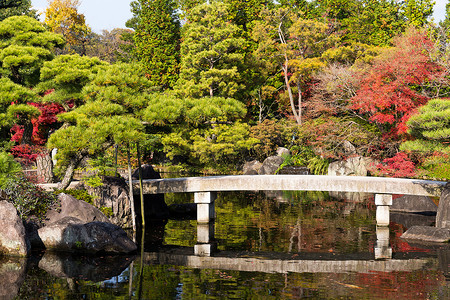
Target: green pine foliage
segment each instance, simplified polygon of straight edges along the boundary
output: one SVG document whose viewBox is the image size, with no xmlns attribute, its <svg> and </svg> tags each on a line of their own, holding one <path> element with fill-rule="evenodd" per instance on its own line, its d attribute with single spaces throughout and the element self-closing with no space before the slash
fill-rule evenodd
<svg viewBox="0 0 450 300">
<path fill-rule="evenodd" d="M 41 82 L 36 86 L 35 91 L 44 96 L 41 101 L 48 103 L 57 103 L 61 105 L 68 111 L 83 104 L 85 100 L 82 94 L 83 87 L 89 83 L 101 69 L 105 69 L 108 64 L 95 57 L 80 56 L 76 54 L 74 55 L 61 55 L 50 61 L 45 62 L 40 72 L 40 78 Z"/>
<path fill-rule="evenodd" d="M 448 143 L 450 142 L 450 99 L 434 99 L 418 109 L 418 113 L 412 116 L 407 123 L 409 129 L 408 132 L 416 139 L 402 144 L 401 149 L 404 150 L 415 151 L 425 153 L 439 152 L 450 153 L 450 148 Z"/>
<path fill-rule="evenodd" d="M 1 153 L 0 151 L 0 189 L 5 189 L 8 179 L 9 178 L 17 176 L 21 171 L 22 170 L 20 165 L 14 160 L 13 156 L 7 153 L 2 151 Z"/>
<path fill-rule="evenodd" d="M 38 83 L 40 74 L 39 73 L 40 69 L 45 61 L 51 60 L 54 56 L 51 50 L 64 45 L 64 40 L 62 36 L 48 32 L 40 22 L 33 18 L 25 16 L 14 16 L 0 22 L 0 74 L 9 78 L 16 83 L 27 86 L 33 86 Z"/>
<path fill-rule="evenodd" d="M 239 67 L 240 63 L 244 58 L 244 54 L 240 51 L 245 45 L 245 41 L 242 37 L 242 32 L 238 26 L 230 22 L 230 17 L 228 13 L 228 6 L 220 2 L 215 1 L 210 4 L 202 4 L 193 8 L 189 18 L 190 22 L 183 27 L 183 41 L 181 45 L 181 52 L 182 58 L 181 62 L 180 77 L 177 83 L 177 89 L 180 95 L 187 97 L 200 98 L 205 96 L 234 97 L 243 88 L 239 80 L 240 76 Z"/>
<path fill-rule="evenodd" d="M 72 168 L 67 167 L 77 165 L 83 157 L 95 157 L 104 153 L 107 149 L 115 144 L 122 144 L 133 143 L 145 140 L 147 136 L 144 131 L 144 126 L 139 118 L 140 111 L 148 105 L 147 93 L 151 92 L 152 86 L 144 75 L 144 70 L 140 65 L 124 64 L 116 64 L 104 69 L 100 70 L 82 92 L 83 97 L 86 103 L 69 112 L 60 115 L 59 120 L 67 124 L 52 134 L 47 145 L 49 149 L 58 148 L 57 159 L 60 173 L 73 172 Z"/>
<path fill-rule="evenodd" d="M 36 93 L 29 89 L 13 82 L 7 78 L 0 78 L 0 127 L 9 127 L 18 122 L 22 119 L 26 119 L 37 116 L 40 114 L 39 110 L 32 106 L 26 105 L 26 103 L 36 101 L 37 97 Z M 14 102 L 14 106 L 10 104 Z"/>
<path fill-rule="evenodd" d="M 180 35 L 180 24 L 178 17 L 175 13 L 175 2 L 172 0 L 139 0 L 140 5 L 139 16 L 137 20 L 137 26 L 134 39 L 138 57 L 144 66 L 148 78 L 153 85 L 165 88 L 173 87 L 178 78 L 180 55 L 179 51 Z"/>
<path fill-rule="evenodd" d="M 25 15 L 36 19 L 38 18 L 37 14 L 37 10 L 31 9 L 31 0 L 3 0 L 5 1 L 0 1 L 0 21 L 12 16 L 20 16 Z"/>
</svg>

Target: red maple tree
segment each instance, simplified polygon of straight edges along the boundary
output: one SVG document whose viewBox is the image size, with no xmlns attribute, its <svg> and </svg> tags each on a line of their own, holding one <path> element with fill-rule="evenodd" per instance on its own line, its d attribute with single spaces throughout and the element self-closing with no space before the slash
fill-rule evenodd
<svg viewBox="0 0 450 300">
<path fill-rule="evenodd" d="M 378 124 L 380 129 L 386 138 L 397 138 L 406 132 L 406 122 L 419 106 L 426 104 L 430 98 L 426 85 L 442 72 L 442 68 L 431 60 L 427 54 L 435 46 L 425 32 L 411 29 L 395 40 L 395 47 L 376 61 L 371 69 L 365 74 L 360 88 L 351 100 L 352 108 L 362 114 L 367 116 L 369 120 Z"/>
</svg>

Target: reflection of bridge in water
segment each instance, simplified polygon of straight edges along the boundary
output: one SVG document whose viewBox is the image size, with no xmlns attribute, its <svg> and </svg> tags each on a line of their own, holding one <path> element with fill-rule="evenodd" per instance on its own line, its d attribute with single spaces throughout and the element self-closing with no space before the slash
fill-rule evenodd
<svg viewBox="0 0 450 300">
<path fill-rule="evenodd" d="M 144 263 L 149 264 L 175 265 L 201 269 L 213 269 L 243 271 L 254 272 L 277 273 L 335 273 L 356 272 L 360 273 L 379 272 L 408 271 L 419 270 L 429 268 L 436 268 L 438 264 L 438 258 L 422 254 L 422 258 L 416 254 L 404 254 L 401 258 L 397 258 L 386 260 L 374 260 L 374 253 L 363 253 L 340 255 L 334 255 L 326 253 L 302 253 L 296 254 L 270 253 L 266 255 L 259 253 L 253 253 L 249 254 L 227 251 L 223 251 L 211 257 L 198 256 L 193 254 L 192 248 L 174 248 L 164 250 L 160 252 L 145 252 L 142 258 Z"/>
</svg>

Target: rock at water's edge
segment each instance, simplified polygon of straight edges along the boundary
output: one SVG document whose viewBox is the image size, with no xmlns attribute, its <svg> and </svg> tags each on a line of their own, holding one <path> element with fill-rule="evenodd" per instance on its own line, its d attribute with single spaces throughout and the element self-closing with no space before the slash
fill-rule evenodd
<svg viewBox="0 0 450 300">
<path fill-rule="evenodd" d="M 84 223 L 92 222 L 96 221 L 103 222 L 109 222 L 108 218 L 96 207 L 84 201 L 79 200 L 68 194 L 60 193 L 57 198 L 61 205 L 60 210 L 53 209 L 48 212 L 46 216 L 47 222 L 45 223 L 49 224 L 54 223 L 66 217 L 72 217 L 77 219 Z"/>
<path fill-rule="evenodd" d="M 426 212 L 437 212 L 438 207 L 436 205 L 431 199 L 430 197 L 424 196 L 409 195 L 405 195 L 398 198 L 393 201 L 393 205 L 390 207 L 390 211 L 407 212 L 415 213 Z"/>
<path fill-rule="evenodd" d="M 113 224 L 104 222 L 92 222 L 84 224 L 75 218 L 71 217 L 66 217 L 38 230 L 39 235 L 46 248 L 57 251 L 65 251 L 72 252 L 76 251 L 94 253 L 98 252 L 117 253 L 129 253 L 137 249 L 136 245 L 126 234 L 121 228 Z"/>
<path fill-rule="evenodd" d="M 5 201 L 0 201 L 0 254 L 3 254 L 22 257 L 27 256 L 30 250 L 30 243 L 26 238 L 26 234 L 22 219 L 19 217 L 16 209 L 12 203 Z"/>
</svg>

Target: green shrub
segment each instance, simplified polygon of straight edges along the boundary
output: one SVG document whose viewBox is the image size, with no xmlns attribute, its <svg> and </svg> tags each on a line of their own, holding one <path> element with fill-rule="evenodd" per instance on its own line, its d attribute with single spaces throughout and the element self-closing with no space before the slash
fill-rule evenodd
<svg viewBox="0 0 450 300">
<path fill-rule="evenodd" d="M 292 155 L 283 155 L 284 161 L 280 166 L 277 172 L 286 166 L 305 166 L 309 169 L 311 173 L 317 175 L 321 175 L 326 174 L 328 170 L 329 160 L 316 155 L 313 150 L 309 147 L 303 146 L 293 146 L 290 150 Z"/>
<path fill-rule="evenodd" d="M 432 156 L 427 157 L 423 162 L 420 167 L 419 176 L 424 177 L 431 179 L 448 181 L 450 178 L 450 155 L 442 153 L 435 152 Z"/>
<path fill-rule="evenodd" d="M 276 151 L 278 147 L 283 146 L 287 146 L 292 138 L 292 125 L 273 120 L 267 119 L 255 126 L 251 127 L 250 132 L 250 136 L 260 141 L 253 146 L 252 153 L 258 160 L 262 161 L 266 158 L 271 155 Z"/>
<path fill-rule="evenodd" d="M 41 221 L 42 221 L 50 207 L 56 203 L 56 196 L 52 193 L 47 192 L 41 188 L 33 184 L 23 177 L 10 177 L 7 178 L 3 189 L 9 200 L 16 208 L 20 217 L 24 220 L 31 216 L 35 216 Z"/>
<path fill-rule="evenodd" d="M 56 195 L 63 193 L 70 195 L 79 200 L 85 201 L 86 202 L 92 205 L 94 205 L 94 197 L 90 195 L 89 194 L 86 190 L 66 189 L 68 190 L 58 190 L 53 193 Z"/>
<path fill-rule="evenodd" d="M 7 181 L 11 176 L 16 177 L 14 176 L 18 175 L 21 170 L 21 168 L 20 164 L 15 161 L 12 155 L 5 152 L 0 152 L 0 189 L 4 188 Z"/>
</svg>

